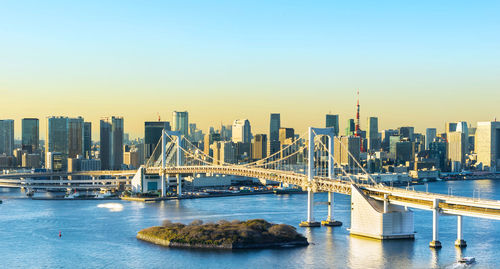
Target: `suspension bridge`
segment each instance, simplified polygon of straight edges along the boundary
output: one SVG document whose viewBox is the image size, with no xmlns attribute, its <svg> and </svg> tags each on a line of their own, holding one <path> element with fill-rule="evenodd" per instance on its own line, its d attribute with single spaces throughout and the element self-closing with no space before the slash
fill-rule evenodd
<svg viewBox="0 0 500 269">
<path fill-rule="evenodd" d="M 433 231 L 430 247 L 440 248 L 438 220 L 440 216 L 457 216 L 457 239 L 455 243 L 456 247 L 465 247 L 466 243 L 462 237 L 462 216 L 500 220 L 500 201 L 471 198 L 423 192 L 390 187 L 379 184 L 367 173 L 357 159 L 340 140 L 334 136 L 334 128 L 310 128 L 308 132 L 282 148 L 281 150 L 263 159 L 245 163 L 226 163 L 223 158 L 210 156 L 178 132 L 163 131 L 162 136 L 146 165 L 135 171 L 107 171 L 87 172 L 86 176 L 91 176 L 94 181 L 108 184 L 122 182 L 131 183 L 133 188 L 134 182 L 142 182 L 146 175 L 155 175 L 160 177 L 161 196 L 166 196 L 166 191 L 170 186 L 170 178 L 176 178 L 177 195 L 182 197 L 182 178 L 189 175 L 203 174 L 216 175 L 231 175 L 263 179 L 290 185 L 295 185 L 307 190 L 307 218 L 299 225 L 307 227 L 317 227 L 322 225 L 314 219 L 314 192 L 328 192 L 328 214 L 322 224 L 332 226 L 342 225 L 340 221 L 334 219 L 333 209 L 334 193 L 351 195 L 351 234 L 381 239 L 414 238 L 413 212 L 412 208 L 433 211 Z M 348 169 L 339 163 L 338 156 L 334 156 L 334 143 L 339 143 L 340 149 L 346 153 L 359 173 L 354 175 L 349 173 L 353 169 Z M 10 184 L 15 184 L 14 179 L 5 179 L 0 174 L 0 185 L 7 180 L 11 180 Z M 115 179 L 108 179 L 111 175 Z"/>
</svg>

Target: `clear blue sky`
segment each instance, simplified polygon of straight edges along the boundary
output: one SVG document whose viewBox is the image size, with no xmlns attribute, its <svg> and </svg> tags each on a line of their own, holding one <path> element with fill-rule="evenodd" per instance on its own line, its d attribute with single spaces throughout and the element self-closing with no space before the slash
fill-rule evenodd
<svg viewBox="0 0 500 269">
<path fill-rule="evenodd" d="M 381 129 L 414 124 L 419 130 L 428 126 L 442 128 L 445 121 L 464 120 L 474 123 L 500 117 L 500 1 L 23 1 L 2 1 L 0 8 L 0 118 L 16 119 L 16 134 L 20 129 L 20 118 L 25 117 L 40 117 L 43 135 L 46 115 L 82 116 L 96 124 L 100 116 L 121 115 L 125 117 L 125 129 L 136 137 L 143 133 L 143 120 L 155 120 L 157 113 L 170 120 L 171 110 L 189 110 L 191 119 L 204 129 L 239 118 L 248 117 L 257 132 L 267 132 L 269 112 L 281 112 L 283 124 L 303 130 L 307 125 L 324 125 L 324 114 L 330 112 L 340 114 L 342 128 L 348 117 L 354 117 L 355 89 L 360 89 L 362 101 L 362 129 L 368 116 L 379 116 Z"/>
</svg>

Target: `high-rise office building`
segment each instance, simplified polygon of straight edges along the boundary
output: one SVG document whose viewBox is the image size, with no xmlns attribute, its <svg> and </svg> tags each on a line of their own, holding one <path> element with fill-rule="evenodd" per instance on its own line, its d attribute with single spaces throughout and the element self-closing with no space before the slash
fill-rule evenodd
<svg viewBox="0 0 500 269">
<path fill-rule="evenodd" d="M 124 126 L 124 122 L 122 117 L 116 117 L 105 117 L 100 120 L 100 152 L 101 166 L 103 170 L 120 170 L 123 163 L 123 142 Z"/>
<path fill-rule="evenodd" d="M 405 140 L 401 141 L 395 142 L 395 156 L 396 164 L 405 164 L 405 163 L 413 160 L 414 158 L 414 149 L 413 142 L 406 138 Z"/>
<path fill-rule="evenodd" d="M 84 154 L 84 120 L 81 116 L 77 118 L 68 118 L 68 138 L 67 136 L 68 144 L 68 158 L 77 158 L 78 155 L 83 156 Z"/>
<path fill-rule="evenodd" d="M 22 121 L 22 149 L 27 151 L 28 153 L 32 153 L 36 151 L 39 147 L 39 120 L 36 118 L 23 118 Z"/>
<path fill-rule="evenodd" d="M 348 136 L 353 136 L 355 133 L 355 125 L 356 127 L 354 119 L 348 119 L 347 123 L 347 127 L 345 129 L 345 135 Z"/>
<path fill-rule="evenodd" d="M 294 130 L 293 128 L 289 128 L 281 127 L 279 130 L 279 139 L 280 143 L 282 146 L 287 145 L 289 145 L 293 143 L 295 138 L 294 136 L 295 136 Z"/>
<path fill-rule="evenodd" d="M 49 158 L 48 153 L 52 152 L 56 153 L 60 153 L 56 159 L 62 158 L 64 167 L 64 160 L 67 159 L 69 151 L 68 150 L 68 117 L 58 117 L 52 116 L 47 118 L 47 124 L 45 141 L 46 161 L 46 167 L 51 164 L 48 162 Z"/>
<path fill-rule="evenodd" d="M 381 147 L 381 145 L 378 130 L 378 118 L 376 117 L 369 117 L 367 127 L 368 125 L 367 136 L 367 145 L 368 150 L 372 151 L 379 151 Z"/>
<path fill-rule="evenodd" d="M 360 158 L 360 137 L 350 136 L 342 136 L 334 139 L 334 157 L 335 163 L 339 163 L 340 165 L 347 166 L 350 168 L 354 168 L 357 166 L 355 160 L 359 162 Z"/>
<path fill-rule="evenodd" d="M 148 160 L 161 139 L 163 130 L 171 131 L 170 122 L 166 121 L 146 121 L 144 127 L 145 125 L 144 138 L 144 160 Z"/>
<path fill-rule="evenodd" d="M 250 122 L 246 119 L 242 119 L 240 120 L 235 120 L 232 127 L 232 141 L 235 143 L 241 142 L 242 143 L 251 143 L 252 136 Z"/>
<path fill-rule="evenodd" d="M 215 142 L 219 141 L 223 141 L 220 134 L 218 133 L 212 132 L 210 132 L 204 136 L 204 152 L 206 155 L 213 156 L 213 150 L 211 150 L 211 145 Z"/>
<path fill-rule="evenodd" d="M 339 115 L 326 114 L 325 125 L 326 128 L 334 128 L 335 130 L 334 132 L 335 136 L 339 136 Z"/>
<path fill-rule="evenodd" d="M 13 153 L 14 147 L 14 120 L 8 119 L 4 120 L 0 120 L 0 154 L 5 154 L 10 157 Z"/>
<path fill-rule="evenodd" d="M 397 130 L 399 130 L 399 134 L 401 137 L 402 138 L 407 138 L 410 142 L 414 142 L 414 127 L 404 126 L 406 127 L 401 127 Z"/>
<path fill-rule="evenodd" d="M 425 149 L 428 150 L 429 150 L 429 147 L 430 143 L 434 142 L 434 141 L 436 138 L 437 132 L 436 128 L 428 128 L 426 129 L 425 144 Z"/>
<path fill-rule="evenodd" d="M 237 161 L 237 147 L 234 142 L 228 141 L 216 141 L 210 146 L 212 153 L 213 151 L 213 158 L 214 164 L 219 165 L 223 164 L 224 163 L 236 163 Z"/>
<path fill-rule="evenodd" d="M 454 162 L 460 164 L 458 168 L 456 169 L 460 170 L 461 166 L 463 165 L 465 161 L 466 147 L 466 138 L 465 133 L 459 132 L 449 132 L 448 134 L 447 132 L 448 148 L 448 157 L 451 162 L 452 162 L 452 167 Z"/>
<path fill-rule="evenodd" d="M 496 122 L 477 122 L 477 128 L 475 134 L 475 150 L 477 154 L 477 162 L 482 163 L 485 168 L 491 171 L 500 171 L 500 122 L 494 121 Z"/>
<path fill-rule="evenodd" d="M 469 145 L 468 141 L 469 133 L 467 122 L 462 121 L 460 122 L 447 122 L 445 126 L 445 131 L 447 136 L 447 140 L 449 140 L 448 136 L 452 133 L 454 132 L 463 133 L 465 138 L 464 138 L 463 142 L 464 144 L 465 152 L 468 153 Z"/>
<path fill-rule="evenodd" d="M 84 122 L 84 128 L 83 147 L 83 156 L 88 159 L 90 159 L 92 158 L 91 154 L 92 146 L 92 126 L 91 122 Z"/>
<path fill-rule="evenodd" d="M 397 130 L 392 129 L 382 130 L 382 141 L 381 146 L 383 150 L 383 151 L 388 152 L 390 151 L 390 137 L 399 135 L 399 131 Z"/>
<path fill-rule="evenodd" d="M 189 134 L 189 127 L 188 112 L 186 111 L 182 112 L 178 111 L 174 111 L 172 115 L 173 115 L 173 127 L 174 131 L 180 131 L 182 135 L 183 135 L 187 137 Z"/>
<path fill-rule="evenodd" d="M 268 138 L 269 143 L 268 152 L 268 156 L 273 154 L 279 151 L 280 150 L 279 135 L 279 130 L 281 126 L 280 119 L 280 114 L 278 113 L 271 113 L 270 116 L 270 123 L 269 140 Z"/>
<path fill-rule="evenodd" d="M 267 157 L 267 138 L 266 134 L 256 134 L 252 145 L 252 151 L 253 159 L 259 160 Z"/>
</svg>

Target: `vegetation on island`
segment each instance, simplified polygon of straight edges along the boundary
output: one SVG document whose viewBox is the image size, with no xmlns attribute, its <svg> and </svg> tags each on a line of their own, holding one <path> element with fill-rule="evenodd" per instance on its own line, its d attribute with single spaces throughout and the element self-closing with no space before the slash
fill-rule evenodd
<svg viewBox="0 0 500 269">
<path fill-rule="evenodd" d="M 202 220 L 195 220 L 191 224 L 187 225 L 180 223 L 174 223 L 168 220 L 163 221 L 162 226 L 149 227 L 138 232 L 137 238 L 154 243 L 166 246 L 182 247 L 221 248 L 259 248 L 270 247 L 301 246 L 308 245 L 307 239 L 296 231 L 295 227 L 284 224 L 273 224 L 261 219 L 251 219 L 253 220 L 241 221 L 235 220 L 230 222 L 225 220 L 218 221 L 217 223 L 209 223 L 203 224 Z"/>
</svg>

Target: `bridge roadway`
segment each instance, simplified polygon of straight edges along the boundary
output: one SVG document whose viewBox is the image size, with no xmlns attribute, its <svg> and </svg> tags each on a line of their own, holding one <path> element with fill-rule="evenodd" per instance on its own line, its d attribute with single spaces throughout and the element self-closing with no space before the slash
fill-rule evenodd
<svg viewBox="0 0 500 269">
<path fill-rule="evenodd" d="M 378 185 L 362 184 L 356 184 L 367 195 L 376 200 L 383 201 L 386 194 L 388 202 L 392 204 L 427 210 L 433 210 L 433 201 L 439 198 L 439 207 L 442 214 L 456 215 L 476 217 L 500 220 L 500 201 L 481 199 L 481 200 L 464 197 L 414 191 Z M 315 177 L 310 183 L 306 175 L 293 172 L 267 169 L 238 166 L 181 166 L 177 167 L 166 167 L 164 173 L 172 175 L 181 174 L 190 174 L 203 173 L 232 175 L 258 178 L 300 186 L 304 188 L 310 187 L 314 192 L 334 192 L 349 195 L 351 194 L 351 182 L 340 180 L 333 180 L 326 177 Z M 145 174 L 161 174 L 161 167 L 151 167 L 146 169 Z"/>
</svg>

